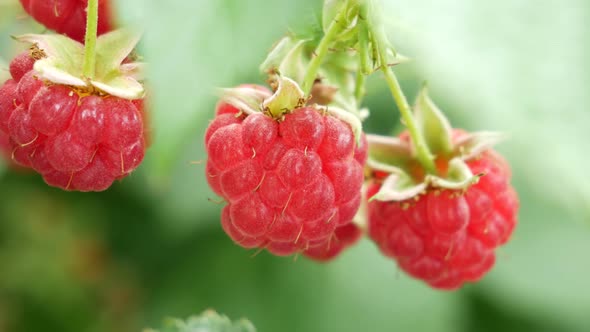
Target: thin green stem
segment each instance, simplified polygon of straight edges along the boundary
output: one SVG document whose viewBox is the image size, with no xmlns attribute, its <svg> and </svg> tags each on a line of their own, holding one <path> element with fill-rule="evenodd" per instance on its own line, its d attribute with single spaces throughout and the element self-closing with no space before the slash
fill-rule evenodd
<svg viewBox="0 0 590 332">
<path fill-rule="evenodd" d="M 433 174 L 437 173 L 436 167 L 431 153 L 421 132 L 420 131 L 412 114 L 411 108 L 402 90 L 398 80 L 388 63 L 388 51 L 389 43 L 383 26 L 376 17 L 376 13 L 370 13 L 367 19 L 368 27 L 373 39 L 374 47 L 377 49 L 380 68 L 383 72 L 387 83 L 402 117 L 404 124 L 407 126 L 410 136 L 415 147 L 418 160 L 428 173 Z M 369 8 L 374 9 L 374 7 Z"/>
<path fill-rule="evenodd" d="M 348 4 L 344 4 L 341 11 L 337 15 L 330 24 L 327 31 L 323 37 L 315 51 L 315 55 L 310 62 L 304 77 L 302 89 L 306 96 L 309 94 L 316 78 L 320 67 L 329 50 L 330 45 L 332 44 L 338 35 L 344 28 L 343 23 L 346 19 Z"/>
<path fill-rule="evenodd" d="M 96 51 L 97 28 L 98 22 L 98 0 L 88 0 L 87 15 L 87 21 L 85 39 L 84 60 L 83 69 L 83 73 L 84 77 L 90 79 L 94 78 L 95 73 Z"/>
<path fill-rule="evenodd" d="M 359 68 L 356 74 L 355 89 L 354 96 L 355 94 L 355 99 L 357 103 L 357 108 L 361 108 L 362 101 L 365 95 L 366 91 L 365 87 L 366 77 Z"/>
</svg>

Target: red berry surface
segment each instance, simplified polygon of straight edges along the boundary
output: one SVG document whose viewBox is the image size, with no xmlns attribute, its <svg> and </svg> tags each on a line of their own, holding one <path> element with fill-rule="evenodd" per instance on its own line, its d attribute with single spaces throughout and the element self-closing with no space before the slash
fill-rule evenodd
<svg viewBox="0 0 590 332">
<path fill-rule="evenodd" d="M 111 96 L 82 93 L 67 86 L 46 83 L 36 78 L 32 69 L 33 63 L 24 60 L 25 54 L 15 58 L 10 67 L 13 78 L 7 81 L 0 89 L 0 132 L 8 137 L 11 158 L 19 165 L 32 168 L 43 176 L 48 184 L 65 190 L 88 191 L 101 191 L 110 187 L 114 180 L 123 178 L 137 168 L 143 159 L 145 151 L 145 136 L 143 124 L 143 110 L 137 107 L 140 103 Z M 28 69 L 22 66 L 28 62 Z"/>
<path fill-rule="evenodd" d="M 335 231 L 334 236 L 331 241 L 322 245 L 307 250 L 303 253 L 307 257 L 319 261 L 328 261 L 333 259 L 339 255 L 344 249 L 353 245 L 361 238 L 362 232 L 354 223 L 350 223 L 339 227 Z"/>
<path fill-rule="evenodd" d="M 34 19 L 48 28 L 83 43 L 86 26 L 86 9 L 88 2 L 87 0 L 19 0 L 26 12 L 34 18 Z M 111 31 L 112 29 L 112 22 L 110 0 L 99 0 L 98 15 L 98 35 Z"/>
<path fill-rule="evenodd" d="M 273 254 L 283 256 L 301 252 L 317 259 L 326 260 L 334 256 L 351 241 L 347 230 L 340 239 L 337 229 L 350 224 L 360 204 L 363 179 L 363 166 L 367 157 L 367 147 L 366 142 L 357 146 L 350 125 L 331 116 L 325 115 L 310 107 L 299 108 L 288 114 L 280 122 L 262 113 L 248 115 L 240 114 L 236 108 L 223 103 L 218 106 L 215 118 L 206 130 L 205 143 L 208 154 L 206 173 L 208 181 L 213 191 L 225 199 L 227 204 L 223 209 L 221 219 L 222 227 L 234 242 L 246 248 L 265 248 Z"/>
<path fill-rule="evenodd" d="M 461 287 L 464 283 L 478 281 L 493 267 L 496 258 L 495 249 L 508 241 L 517 223 L 518 198 L 510 183 L 510 171 L 505 160 L 494 151 L 489 150 L 467 163 L 474 174 L 484 174 L 478 183 L 463 191 L 429 189 L 426 193 L 415 198 L 400 202 L 392 202 L 370 201 L 369 206 L 369 236 L 379 247 L 383 254 L 396 260 L 400 268 L 413 277 L 424 281 L 434 288 L 451 290 Z M 374 183 L 369 189 L 369 197 L 375 194 L 381 185 Z"/>
</svg>

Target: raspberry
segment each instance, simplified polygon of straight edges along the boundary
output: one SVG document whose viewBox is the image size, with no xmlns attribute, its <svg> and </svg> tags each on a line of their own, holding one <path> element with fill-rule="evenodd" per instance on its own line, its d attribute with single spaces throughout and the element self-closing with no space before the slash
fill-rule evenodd
<svg viewBox="0 0 590 332">
<path fill-rule="evenodd" d="M 215 118 L 208 128 L 205 137 L 205 143 L 209 158 L 206 167 L 207 179 L 213 191 L 225 199 L 228 204 L 223 209 L 221 219 L 222 227 L 234 242 L 245 248 L 264 248 L 276 255 L 285 256 L 300 252 L 319 260 L 327 260 L 334 257 L 344 248 L 356 241 L 356 231 L 351 231 L 351 222 L 360 204 L 363 179 L 363 166 L 367 157 L 367 145 L 365 141 L 357 147 L 351 127 L 343 121 L 321 113 L 311 107 L 298 108 L 287 114 L 279 121 L 263 113 L 242 114 L 233 106 L 221 102 L 218 106 Z"/>
<path fill-rule="evenodd" d="M 333 239 L 329 242 L 317 247 L 311 248 L 304 252 L 304 255 L 312 259 L 319 261 L 327 261 L 331 260 L 340 254 L 343 250 L 357 242 L 360 238 L 362 234 L 361 230 L 353 223 L 349 223 L 336 229 Z"/>
<path fill-rule="evenodd" d="M 403 202 L 392 202 L 370 201 L 369 206 L 369 236 L 379 247 L 383 254 L 396 260 L 400 268 L 412 276 L 424 281 L 434 288 L 451 290 L 459 288 L 466 282 L 474 282 L 480 279 L 493 267 L 495 260 L 495 249 L 508 241 L 517 222 L 518 199 L 514 189 L 509 185 L 510 173 L 507 162 L 493 150 L 487 150 L 478 157 L 466 162 L 473 174 L 484 174 L 479 182 L 464 191 L 428 189 L 426 193 Z M 369 198 L 379 190 L 380 184 L 374 182 L 369 190 Z"/>
<path fill-rule="evenodd" d="M 25 53 L 16 58 L 10 66 L 13 79 L 7 81 L 0 89 L 0 132 L 9 137 L 11 157 L 19 165 L 32 168 L 41 174 L 48 184 L 66 190 L 89 191 L 102 191 L 110 187 L 114 180 L 123 178 L 137 168 L 143 159 L 145 151 L 145 135 L 143 127 L 143 111 L 141 102 L 127 100 L 112 96 L 81 93 L 68 86 L 53 84 L 46 84 L 37 78 L 32 68 L 33 62 L 26 60 Z"/>
<path fill-rule="evenodd" d="M 55 0 L 51 1 L 43 0 L 19 0 L 26 12 L 31 15 L 34 19 L 48 28 L 83 43 L 85 34 L 86 24 L 86 14 L 87 0 Z M 98 35 L 103 34 L 112 30 L 112 23 L 110 7 L 110 0 L 99 0 L 98 15 Z"/>
</svg>

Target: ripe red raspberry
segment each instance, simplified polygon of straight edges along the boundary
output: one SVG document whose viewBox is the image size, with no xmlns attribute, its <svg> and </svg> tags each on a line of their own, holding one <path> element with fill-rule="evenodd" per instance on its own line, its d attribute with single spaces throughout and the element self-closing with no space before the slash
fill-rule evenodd
<svg viewBox="0 0 590 332">
<path fill-rule="evenodd" d="M 370 201 L 369 206 L 369 236 L 379 247 L 383 254 L 396 260 L 400 268 L 412 276 L 422 280 L 435 288 L 452 290 L 460 287 L 466 282 L 474 282 L 482 278 L 492 267 L 495 261 L 495 249 L 509 240 L 517 221 L 518 199 L 514 190 L 510 185 L 510 170 L 505 160 L 493 150 L 487 150 L 476 158 L 466 161 L 473 174 L 483 174 L 478 183 L 462 191 L 428 189 L 426 193 L 402 202 L 392 202 Z M 369 198 L 379 190 L 380 184 L 375 182 L 369 189 Z"/>
<path fill-rule="evenodd" d="M 86 9 L 88 2 L 87 0 L 54 0 L 50 1 L 44 0 L 19 0 L 26 12 L 31 15 L 34 19 L 48 28 L 83 43 L 85 34 L 86 24 Z M 108 32 L 112 29 L 112 21 L 110 7 L 110 0 L 99 0 L 98 15 L 98 28 L 97 30 L 99 35 Z"/>
<path fill-rule="evenodd" d="M 305 251 L 304 255 L 309 258 L 319 261 L 327 261 L 331 260 L 340 254 L 345 249 L 355 244 L 360 239 L 362 232 L 353 222 L 336 228 L 332 241 L 330 241 L 321 246 L 315 247 Z"/>
<path fill-rule="evenodd" d="M 25 53 L 17 57 L 10 66 L 13 79 L 8 80 L 0 89 L 0 131 L 9 136 L 12 159 L 21 166 L 32 168 L 41 174 L 48 184 L 67 190 L 88 191 L 101 191 L 107 189 L 115 179 L 121 179 L 137 168 L 143 159 L 145 150 L 145 142 L 142 116 L 141 103 L 102 94 L 92 94 L 82 93 L 68 86 L 46 83 L 38 79 L 32 69 L 33 63 L 25 59 L 29 54 Z"/>
<path fill-rule="evenodd" d="M 207 179 L 213 191 L 224 198 L 228 204 L 223 208 L 221 220 L 223 229 L 236 243 L 246 248 L 265 248 L 273 254 L 284 256 L 300 252 L 325 260 L 337 253 L 330 252 L 351 242 L 346 230 L 340 244 L 337 229 L 350 224 L 360 204 L 363 179 L 363 166 L 367 157 L 367 142 L 357 146 L 351 126 L 332 116 L 323 114 L 311 107 L 298 108 L 287 114 L 279 121 L 263 113 L 239 114 L 236 108 L 222 103 L 218 108 L 216 117 L 206 130 L 205 143 L 209 158 L 206 167 Z"/>
</svg>

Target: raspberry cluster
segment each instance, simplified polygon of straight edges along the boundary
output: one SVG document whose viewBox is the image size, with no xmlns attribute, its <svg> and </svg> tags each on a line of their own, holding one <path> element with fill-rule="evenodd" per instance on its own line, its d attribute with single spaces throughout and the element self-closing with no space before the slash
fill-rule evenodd
<svg viewBox="0 0 590 332">
<path fill-rule="evenodd" d="M 508 241 L 517 222 L 518 199 L 516 193 L 509 183 L 510 173 L 508 165 L 503 158 L 492 150 L 487 150 L 478 157 L 466 163 L 474 174 L 483 174 L 478 183 L 462 191 L 429 189 L 426 193 L 403 202 L 392 202 L 370 201 L 369 206 L 369 236 L 379 247 L 383 254 L 396 260 L 400 268 L 412 276 L 426 282 L 434 288 L 447 289 L 455 289 L 460 287 L 466 282 L 476 282 L 491 269 L 495 261 L 495 249 Z M 380 184 L 374 182 L 369 191 L 369 197 L 379 190 Z"/>
<path fill-rule="evenodd" d="M 123 178 L 138 167 L 144 157 L 145 145 L 142 104 L 141 100 L 131 101 L 93 91 L 85 91 L 66 86 L 44 82 L 36 77 L 33 68 L 34 60 L 27 51 L 14 58 L 10 65 L 11 78 L 0 89 L 0 132 L 8 136 L 12 159 L 19 165 L 32 168 L 41 174 L 48 184 L 66 190 L 89 191 L 101 191 L 110 187 L 114 180 Z"/>
<path fill-rule="evenodd" d="M 26 12 L 34 18 L 34 19 L 48 28 L 80 42 L 84 42 L 86 22 L 86 9 L 88 2 L 87 0 L 54 0 L 50 1 L 44 0 L 19 0 Z M 97 31 L 99 35 L 112 30 L 110 6 L 110 0 L 99 0 L 98 15 L 98 24 Z"/>
<path fill-rule="evenodd" d="M 223 103 L 217 107 L 216 117 L 206 131 L 205 144 L 209 156 L 206 168 L 207 179 L 213 191 L 225 199 L 228 204 L 223 208 L 221 220 L 223 230 L 238 244 L 247 248 L 265 248 L 271 253 L 281 256 L 302 252 L 312 258 L 324 260 L 335 255 L 358 238 L 358 232 L 351 228 L 351 222 L 361 202 L 360 190 L 363 182 L 363 166 L 367 157 L 367 143 L 356 144 L 352 129 L 347 123 L 309 107 L 295 109 L 279 121 L 263 113 L 244 115 L 231 105 Z"/>
</svg>

